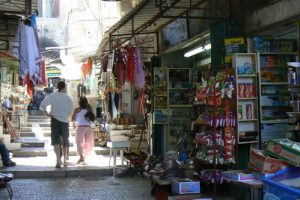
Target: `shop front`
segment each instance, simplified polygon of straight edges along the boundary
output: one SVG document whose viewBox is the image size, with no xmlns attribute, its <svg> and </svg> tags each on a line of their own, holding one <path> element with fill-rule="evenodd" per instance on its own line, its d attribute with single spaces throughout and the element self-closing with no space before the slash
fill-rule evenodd
<svg viewBox="0 0 300 200">
<path fill-rule="evenodd" d="M 179 32 L 181 23 L 159 27 L 158 54 L 151 57 L 150 61 L 151 85 L 151 111 L 145 116 L 148 131 L 151 135 L 149 157 L 146 167 L 153 170 L 145 170 L 144 175 L 151 179 L 154 185 L 157 199 L 196 198 L 194 195 L 184 197 L 183 193 L 202 193 L 214 198 L 218 195 L 228 195 L 238 199 L 249 197 L 248 199 L 261 199 L 265 196 L 277 195 L 282 191 L 289 197 L 298 197 L 298 191 L 281 185 L 274 185 L 275 180 L 288 181 L 282 176 L 286 175 L 292 179 L 296 179 L 295 170 L 289 170 L 291 165 L 297 167 L 298 164 L 288 159 L 284 152 L 297 152 L 298 125 L 297 116 L 298 111 L 297 80 L 298 69 L 293 64 L 299 59 L 299 35 L 297 23 L 291 23 L 298 17 L 290 17 L 291 13 L 285 13 L 288 17 L 288 21 L 272 20 L 260 26 L 245 27 L 238 23 L 243 18 L 211 22 L 206 31 L 201 31 L 193 37 L 188 34 L 192 32 L 187 24 L 183 32 Z M 118 45 L 118 40 L 123 44 L 131 45 L 136 43 L 129 39 L 125 31 L 131 19 L 133 24 L 140 11 L 146 11 L 150 9 L 149 5 L 141 3 L 141 7 L 133 11 L 133 15 L 123 19 L 112 28 L 107 41 L 108 46 L 102 46 L 102 52 L 109 52 L 108 61 L 113 60 L 119 50 L 124 51 Z M 251 26 L 258 20 L 262 11 L 255 7 L 256 13 L 245 18 L 245 24 Z M 226 192 L 228 188 L 237 188 L 239 192 L 233 194 Z M 134 101 L 126 101 L 122 96 L 122 101 L 132 108 Z M 261 8 L 265 11 L 274 7 L 277 3 Z M 189 171 L 197 172 L 192 175 L 187 175 Z M 130 88 L 126 90 L 119 90 L 121 95 Z M 139 35 L 134 30 L 132 36 Z M 287 63 L 292 63 L 294 67 L 289 67 Z M 286 6 L 284 2 L 279 2 L 280 5 Z M 114 35 L 115 31 L 119 31 L 119 35 Z M 155 164 L 161 164 L 161 169 Z M 119 77 L 116 72 L 117 83 Z M 295 147 L 288 146 L 293 143 Z M 292 10 L 294 14 L 298 11 Z M 261 181 L 266 178 L 270 180 Z"/>
</svg>

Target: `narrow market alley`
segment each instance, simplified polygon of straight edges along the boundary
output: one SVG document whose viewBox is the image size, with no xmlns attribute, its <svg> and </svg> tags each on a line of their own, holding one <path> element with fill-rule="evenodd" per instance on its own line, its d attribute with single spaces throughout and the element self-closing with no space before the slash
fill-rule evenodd
<svg viewBox="0 0 300 200">
<path fill-rule="evenodd" d="M 0 200 L 300 200 L 300 0 L 17 0 L 0 0 Z"/>
</svg>

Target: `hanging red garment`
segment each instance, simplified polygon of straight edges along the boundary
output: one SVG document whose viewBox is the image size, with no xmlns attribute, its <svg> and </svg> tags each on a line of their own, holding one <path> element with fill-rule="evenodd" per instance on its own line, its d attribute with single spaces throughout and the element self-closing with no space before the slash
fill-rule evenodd
<svg viewBox="0 0 300 200">
<path fill-rule="evenodd" d="M 93 61 L 92 58 L 89 57 L 86 64 L 86 73 L 89 75 L 91 75 L 93 65 Z"/>
<path fill-rule="evenodd" d="M 125 45 L 126 55 L 126 59 L 127 57 L 126 64 L 126 78 L 125 76 L 126 81 L 132 84 L 134 84 L 134 80 L 135 64 L 135 49 L 132 47 L 128 45 L 126 47 Z"/>
<path fill-rule="evenodd" d="M 25 85 L 27 85 L 27 92 L 30 97 L 33 97 L 33 94 L 34 86 L 31 81 L 30 78 L 29 74 L 28 72 L 25 78 Z"/>
<path fill-rule="evenodd" d="M 87 71 L 87 67 L 86 63 L 83 63 L 81 68 L 82 72 L 82 76 L 84 80 L 86 79 Z"/>
<path fill-rule="evenodd" d="M 46 67 L 45 60 L 43 57 L 42 62 L 42 71 L 41 69 L 42 73 L 41 77 L 42 79 L 42 85 L 46 86 L 47 84 L 46 71 Z"/>
<path fill-rule="evenodd" d="M 118 87 L 120 88 L 125 82 L 125 68 L 124 55 L 120 50 L 116 52 L 116 74 L 118 75 L 116 75 L 118 83 Z"/>
</svg>

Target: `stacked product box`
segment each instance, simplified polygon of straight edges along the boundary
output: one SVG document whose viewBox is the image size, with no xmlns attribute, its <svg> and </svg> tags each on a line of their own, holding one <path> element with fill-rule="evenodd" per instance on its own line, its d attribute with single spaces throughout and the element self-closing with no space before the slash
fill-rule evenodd
<svg viewBox="0 0 300 200">
<path fill-rule="evenodd" d="M 265 155 L 264 151 L 253 149 L 252 149 L 250 153 L 249 166 L 251 168 L 255 170 L 264 174 L 272 174 L 277 172 L 281 170 L 286 167 L 287 167 L 288 164 L 283 161 L 279 159 L 272 158 Z"/>
<path fill-rule="evenodd" d="M 266 152 L 270 155 L 283 160 L 284 161 L 294 166 L 299 167 L 300 167 L 300 143 L 295 142 L 288 139 L 273 139 L 268 142 Z"/>
<path fill-rule="evenodd" d="M 200 183 L 201 182 L 188 179 L 173 179 L 172 182 L 172 192 L 173 192 L 177 194 L 187 194 L 200 193 Z"/>
</svg>

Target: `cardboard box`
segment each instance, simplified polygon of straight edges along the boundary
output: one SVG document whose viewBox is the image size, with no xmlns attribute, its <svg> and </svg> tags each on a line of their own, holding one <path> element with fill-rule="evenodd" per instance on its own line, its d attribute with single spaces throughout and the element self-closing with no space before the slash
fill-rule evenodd
<svg viewBox="0 0 300 200">
<path fill-rule="evenodd" d="M 300 152 L 299 150 L 300 144 L 287 139 L 273 139 L 268 142 L 266 152 L 270 155 L 283 160 L 290 164 L 295 166 L 298 167 L 300 166 Z"/>
<path fill-rule="evenodd" d="M 263 151 L 260 150 L 252 149 L 250 153 L 250 157 L 249 164 L 250 168 L 251 168 L 258 171 L 262 173 L 267 173 L 272 174 L 282 169 L 288 165 L 284 162 L 284 161 L 266 156 Z"/>
<path fill-rule="evenodd" d="M 173 179 L 172 182 L 172 192 L 179 194 L 185 194 L 200 193 L 200 183 L 199 181 L 195 181 L 188 179 Z"/>
<path fill-rule="evenodd" d="M 231 171 L 226 171 L 222 172 L 223 178 L 226 179 L 237 181 L 240 181 L 253 180 L 254 178 L 252 173 L 249 173 L 245 171 L 241 170 L 229 170 Z"/>
</svg>

